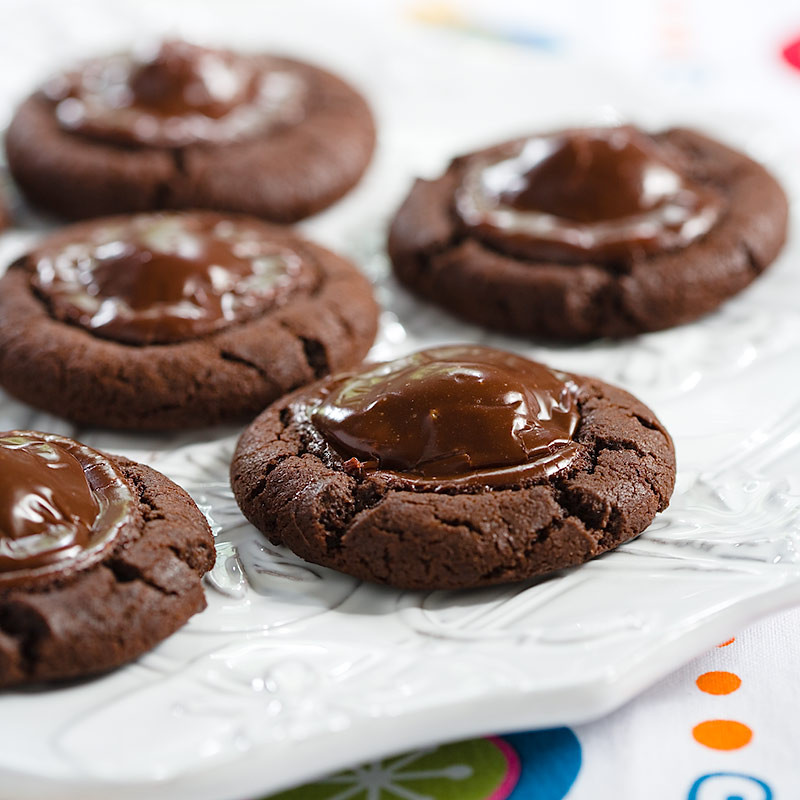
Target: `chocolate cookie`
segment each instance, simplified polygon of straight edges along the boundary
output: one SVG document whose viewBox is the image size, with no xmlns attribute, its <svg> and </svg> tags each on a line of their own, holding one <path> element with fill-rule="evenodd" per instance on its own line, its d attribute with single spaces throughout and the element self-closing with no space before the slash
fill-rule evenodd
<svg viewBox="0 0 800 800">
<path fill-rule="evenodd" d="M 32 682 L 82 677 L 111 669 L 138 657 L 181 627 L 194 614 L 206 607 L 201 578 L 215 563 L 214 541 L 208 523 L 189 496 L 160 473 L 126 459 L 105 455 L 64 437 L 31 431 L 0 433 L 0 687 Z"/>
<path fill-rule="evenodd" d="M 226 217 L 213 212 L 169 213 L 106 218 L 61 229 L 12 265 L 0 281 L 0 385 L 22 401 L 82 424 L 144 430 L 192 427 L 252 417 L 279 396 L 328 373 L 358 363 L 370 348 L 377 326 L 377 309 L 367 280 L 348 262 L 284 229 L 248 217 Z"/>
<path fill-rule="evenodd" d="M 361 178 L 374 150 L 375 135 L 371 112 L 362 97 L 342 80 L 309 64 L 268 55 L 247 55 L 171 41 L 154 50 L 93 59 L 52 79 L 19 106 L 6 135 L 7 162 L 16 180 L 32 203 L 64 217 L 77 218 L 169 208 L 207 208 L 248 213 L 279 222 L 293 222 L 325 208 L 346 193 Z"/>
<path fill-rule="evenodd" d="M 673 326 L 706 314 L 754 280 L 777 257 L 786 236 L 787 200 L 779 185 L 765 169 L 742 154 L 691 130 L 675 129 L 649 136 L 631 127 L 571 130 L 516 140 L 455 159 L 440 179 L 417 182 L 394 220 L 389 237 L 389 251 L 398 279 L 414 292 L 477 324 L 510 333 L 564 340 L 584 340 L 595 337 L 623 337 Z"/>
<path fill-rule="evenodd" d="M 6 199 L 4 195 L 0 192 L 0 232 L 4 230 L 12 225 L 12 219 Z"/>
<path fill-rule="evenodd" d="M 519 580 L 585 562 L 641 533 L 669 502 L 676 474 L 672 439 L 650 410 L 626 392 L 594 379 L 560 373 L 511 353 L 478 346 L 458 345 L 422 351 L 395 361 L 333 376 L 289 395 L 263 412 L 241 436 L 231 467 L 233 492 L 245 516 L 275 544 L 284 544 L 303 558 L 367 580 L 407 589 L 455 589 Z"/>
</svg>

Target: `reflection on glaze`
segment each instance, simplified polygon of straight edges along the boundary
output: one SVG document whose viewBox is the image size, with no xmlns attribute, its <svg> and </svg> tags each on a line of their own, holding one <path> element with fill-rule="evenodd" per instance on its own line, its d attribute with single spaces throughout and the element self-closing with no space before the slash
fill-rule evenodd
<svg viewBox="0 0 800 800">
<path fill-rule="evenodd" d="M 63 128 L 95 138 L 126 144 L 174 147 L 199 142 L 227 142 L 264 134 L 274 129 L 299 122 L 304 114 L 306 87 L 300 76 L 284 67 L 278 67 L 265 58 L 203 48 L 179 41 L 168 41 L 155 48 L 88 61 L 78 69 L 51 79 L 44 87 L 44 94 L 55 102 L 56 117 Z"/>
<path fill-rule="evenodd" d="M 575 399 L 576 385 L 546 367 L 507 352 L 479 346 L 451 346 L 424 351 L 359 372 L 330 380 L 309 416 L 314 426 L 344 459 L 355 459 L 344 464 L 349 468 L 394 472 L 414 481 L 497 483 L 547 475 L 569 464 L 578 448 L 571 440 L 580 418 Z"/>
<path fill-rule="evenodd" d="M 70 566 L 77 561 L 84 563 L 100 553 L 113 539 L 130 511 L 133 500 L 125 480 L 114 465 L 99 453 L 75 442 L 58 436 L 27 431 L 15 431 L 0 435 L 0 586 Z"/>
<path fill-rule="evenodd" d="M 56 318 L 79 325 L 100 336 L 132 344 L 175 342 L 207 334 L 267 311 L 310 277 L 297 254 L 264 238 L 264 234 L 244 221 L 222 220 L 215 215 L 152 214 L 101 223 L 88 235 L 84 229 L 73 242 L 60 239 L 59 245 L 45 246 L 33 253 L 35 288 L 47 299 Z"/>
<path fill-rule="evenodd" d="M 683 174 L 673 155 L 662 145 L 632 127 L 578 130 L 527 139 L 514 153 L 494 161 L 476 160 L 468 166 L 456 196 L 456 208 L 464 222 L 484 238 L 504 249 L 533 258 L 571 261 L 624 259 L 684 247 L 709 231 L 721 213 L 720 195 Z"/>
</svg>

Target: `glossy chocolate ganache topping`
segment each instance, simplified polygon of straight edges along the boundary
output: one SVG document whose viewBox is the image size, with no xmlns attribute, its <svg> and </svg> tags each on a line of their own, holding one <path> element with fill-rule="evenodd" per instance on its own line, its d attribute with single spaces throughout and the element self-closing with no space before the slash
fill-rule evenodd
<svg viewBox="0 0 800 800">
<path fill-rule="evenodd" d="M 456 210 L 467 227 L 496 248 L 527 258 L 571 262 L 627 261 L 640 256 L 681 248 L 707 233 L 722 214 L 721 194 L 684 174 L 675 154 L 662 144 L 631 126 L 573 130 L 526 139 L 512 153 L 490 159 L 470 160 L 456 194 Z"/>
<path fill-rule="evenodd" d="M 307 91 L 306 83 L 297 72 L 271 58 L 204 48 L 180 41 L 169 41 L 129 54 L 121 54 L 90 60 L 77 69 L 52 78 L 43 88 L 44 95 L 55 103 L 56 116 L 62 128 L 94 138 L 129 145 L 176 147 L 197 143 L 224 143 L 254 137 L 300 121 L 304 117 Z"/>
<path fill-rule="evenodd" d="M 74 241 L 60 236 L 57 244 L 43 246 L 32 254 L 34 287 L 48 303 L 55 318 L 82 326 L 99 336 L 130 344 L 172 343 L 209 334 L 238 322 L 245 322 L 281 303 L 293 290 L 314 285 L 313 269 L 294 252 L 267 239 L 259 225 L 237 218 L 229 220 L 214 214 L 163 213 L 105 220 L 90 226 L 79 226 Z"/>
<path fill-rule="evenodd" d="M 401 359 L 330 379 L 307 408 L 310 421 L 325 440 L 345 461 L 345 467 L 362 473 L 376 470 L 411 483 L 444 486 L 475 485 L 510 485 L 525 479 L 544 478 L 569 466 L 579 449 L 572 439 L 581 418 L 576 402 L 577 387 L 566 376 L 514 354 L 485 347 L 457 345 L 421 351 Z"/>
<path fill-rule="evenodd" d="M 39 577 L 94 563 L 111 544 L 134 506 L 132 493 L 118 469 L 100 453 L 64 437 L 30 431 L 15 431 L 0 434 L 0 587 L 32 581 Z"/>
</svg>

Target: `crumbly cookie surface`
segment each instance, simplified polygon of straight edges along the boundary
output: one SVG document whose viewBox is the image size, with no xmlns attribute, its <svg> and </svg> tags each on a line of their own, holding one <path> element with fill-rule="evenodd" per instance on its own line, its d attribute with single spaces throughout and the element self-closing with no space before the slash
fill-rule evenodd
<svg viewBox="0 0 800 800">
<path fill-rule="evenodd" d="M 505 488 L 438 489 L 390 485 L 377 474 L 356 475 L 346 469 L 341 458 L 317 439 L 294 410 L 313 387 L 293 393 L 263 412 L 242 435 L 231 466 L 232 487 L 244 515 L 275 544 L 284 544 L 303 558 L 367 580 L 407 589 L 457 589 L 520 580 L 584 562 L 640 534 L 669 502 L 675 479 L 675 456 L 672 440 L 653 412 L 626 392 L 593 379 L 570 376 L 577 383 L 581 422 L 574 437 L 581 451 L 568 470 L 548 478 Z"/>
<path fill-rule="evenodd" d="M 682 156 L 686 173 L 696 182 L 718 190 L 727 199 L 724 213 L 707 234 L 687 246 L 617 264 L 563 263 L 515 257 L 492 247 L 460 226 L 452 200 L 465 169 L 473 160 L 510 146 L 506 144 L 455 159 L 442 177 L 431 181 L 418 180 L 394 219 L 389 236 L 389 251 L 397 278 L 413 292 L 470 321 L 486 327 L 518 335 L 577 341 L 600 337 L 624 337 L 674 326 L 704 315 L 747 286 L 776 258 L 786 237 L 787 199 L 775 179 L 761 166 L 742 154 L 694 131 L 676 128 L 652 137 Z"/>
</svg>

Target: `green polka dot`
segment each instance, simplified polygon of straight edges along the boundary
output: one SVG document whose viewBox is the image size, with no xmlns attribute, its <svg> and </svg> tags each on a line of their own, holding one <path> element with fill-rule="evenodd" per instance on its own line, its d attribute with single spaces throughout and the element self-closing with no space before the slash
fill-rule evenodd
<svg viewBox="0 0 800 800">
<path fill-rule="evenodd" d="M 321 781 L 272 795 L 264 800 L 366 800 L 368 788 L 378 788 L 380 793 L 371 795 L 381 800 L 406 800 L 430 798 L 434 800 L 485 800 L 498 788 L 507 772 L 508 764 L 502 752 L 489 740 L 476 739 L 398 756 L 342 772 Z M 400 788 L 400 795 L 391 790 L 394 786 Z"/>
</svg>

